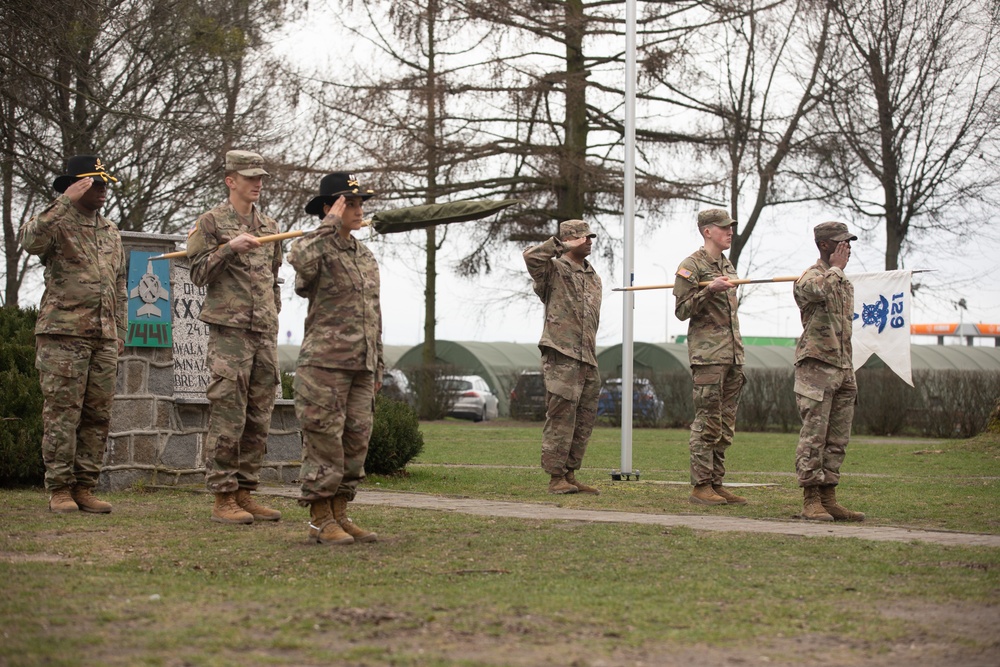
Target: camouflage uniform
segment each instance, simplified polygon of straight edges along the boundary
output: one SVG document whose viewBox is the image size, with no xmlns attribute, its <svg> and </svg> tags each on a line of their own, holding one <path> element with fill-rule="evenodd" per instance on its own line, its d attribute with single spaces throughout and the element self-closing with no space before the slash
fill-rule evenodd
<svg viewBox="0 0 1000 667">
<path fill-rule="evenodd" d="M 211 325 L 206 360 L 211 377 L 206 393 L 212 407 L 205 444 L 206 486 L 214 493 L 234 492 L 239 488 L 255 490 L 265 453 L 272 412 L 280 376 L 277 355 L 278 313 L 280 309 L 279 269 L 282 259 L 281 243 L 268 244 L 239 255 L 227 243 L 245 231 L 259 237 L 278 233 L 277 223 L 253 207 L 249 224 L 243 222 L 233 206 L 227 201 L 202 215 L 188 238 L 187 251 L 191 266 L 190 275 L 194 285 L 209 286 L 199 319 Z"/>
<path fill-rule="evenodd" d="M 801 312 L 803 331 L 796 348 L 795 392 L 798 407 L 803 423 L 796 452 L 796 468 L 800 487 L 837 485 L 849 438 L 858 390 L 852 360 L 853 287 L 840 268 L 832 267 L 822 259 L 803 273 L 794 286 L 794 298 Z"/>
<path fill-rule="evenodd" d="M 737 313 L 737 296 L 735 288 L 713 293 L 707 286 L 699 287 L 698 282 L 711 281 L 723 275 L 734 281 L 738 278 L 735 268 L 725 256 L 715 259 L 702 247 L 683 261 L 678 269 L 674 289 L 676 316 L 681 320 L 691 319 L 688 330 L 688 350 L 694 383 L 693 396 L 695 415 L 689 439 L 691 485 L 696 486 L 705 484 L 722 485 L 725 472 L 725 453 L 733 441 L 738 404 L 745 377 L 743 372 L 744 352 Z"/>
<path fill-rule="evenodd" d="M 582 266 L 562 256 L 566 249 L 559 239 L 553 237 L 542 244 L 528 249 L 523 254 L 527 268 L 534 282 L 534 291 L 545 305 L 545 323 L 539 345 L 542 355 L 547 407 L 541 459 L 542 468 L 551 475 L 561 476 L 580 468 L 595 421 L 600 388 L 596 356 L 596 335 L 599 323 L 603 284 L 591 264 L 585 260 Z"/>
<path fill-rule="evenodd" d="M 373 424 L 375 385 L 381 382 L 383 373 L 379 270 L 375 258 L 365 245 L 352 237 L 345 239 L 337 233 L 337 225 L 327 223 L 314 232 L 296 241 L 289 252 L 288 261 L 296 270 L 295 292 L 309 301 L 304 340 L 300 350 L 294 384 L 297 414 L 303 430 L 302 493 L 299 504 L 308 505 L 314 501 L 339 495 L 353 501 L 358 484 L 365 478 L 364 466 Z"/>
<path fill-rule="evenodd" d="M 117 373 L 118 339 L 125 340 L 127 323 L 126 268 L 124 251 L 118 228 L 103 216 L 86 217 L 66 195 L 61 195 L 42 212 L 19 229 L 18 240 L 27 253 L 39 255 L 44 266 L 45 291 L 42 297 L 36 327 L 36 362 L 44 398 L 42 455 L 46 467 L 45 486 L 48 491 L 76 485 L 93 489 L 97 484 L 108 434 Z"/>
</svg>

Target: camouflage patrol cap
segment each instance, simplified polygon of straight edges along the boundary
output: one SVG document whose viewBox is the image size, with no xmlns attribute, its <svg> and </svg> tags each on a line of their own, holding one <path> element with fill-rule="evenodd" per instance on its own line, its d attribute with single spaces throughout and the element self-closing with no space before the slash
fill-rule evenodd
<svg viewBox="0 0 1000 667">
<path fill-rule="evenodd" d="M 225 168 L 226 172 L 235 172 L 245 177 L 262 176 L 270 175 L 264 169 L 264 159 L 258 154 L 253 152 L 240 150 L 234 150 L 226 152 Z"/>
<path fill-rule="evenodd" d="M 850 240 L 852 241 L 857 240 L 858 237 L 849 232 L 848 228 L 845 223 L 832 221 L 821 223 L 814 228 L 814 237 L 815 241 L 829 240 L 837 242 Z"/>
<path fill-rule="evenodd" d="M 559 230 L 559 235 L 561 239 L 571 238 L 581 238 L 586 237 L 595 238 L 596 234 L 592 232 L 588 224 L 581 220 L 568 220 L 560 223 Z"/>
<path fill-rule="evenodd" d="M 699 229 L 712 225 L 723 228 L 735 225 L 736 221 L 732 219 L 726 210 L 722 209 L 707 209 L 698 213 L 697 222 Z"/>
</svg>

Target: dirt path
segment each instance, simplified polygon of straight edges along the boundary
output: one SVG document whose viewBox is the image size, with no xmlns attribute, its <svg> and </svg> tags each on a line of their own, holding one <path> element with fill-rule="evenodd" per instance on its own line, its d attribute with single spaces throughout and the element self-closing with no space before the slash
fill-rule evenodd
<svg viewBox="0 0 1000 667">
<path fill-rule="evenodd" d="M 717 516 L 652 514 L 617 511 L 570 509 L 542 503 L 525 503 L 449 497 L 414 493 L 359 490 L 354 503 L 451 512 L 482 516 L 612 523 L 631 523 L 674 527 L 681 526 L 698 530 L 728 532 L 747 532 L 810 537 L 831 537 L 854 538 L 885 542 L 917 542 L 954 546 L 980 546 L 1000 548 L 1000 535 L 910 529 L 897 527 L 850 524 L 809 523 L 802 521 L 763 520 Z M 275 495 L 298 497 L 298 487 L 287 487 Z M 268 493 L 262 486 L 259 492 Z"/>
</svg>

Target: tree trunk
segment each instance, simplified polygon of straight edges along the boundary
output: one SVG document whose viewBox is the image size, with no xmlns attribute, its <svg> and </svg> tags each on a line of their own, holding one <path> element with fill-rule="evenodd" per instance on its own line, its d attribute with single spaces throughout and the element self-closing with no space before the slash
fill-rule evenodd
<svg viewBox="0 0 1000 667">
<path fill-rule="evenodd" d="M 424 337 L 422 355 L 422 371 L 418 380 L 423 384 L 418 393 L 420 404 L 418 408 L 419 415 L 426 419 L 438 418 L 439 401 L 435 399 L 435 368 L 437 364 L 436 345 L 436 280 L 437 276 L 436 257 L 438 246 L 436 227 L 426 228 L 426 240 Z M 426 175 L 427 192 L 424 204 L 436 204 L 438 184 L 439 158 L 437 142 L 438 116 L 438 84 L 436 68 L 436 20 L 439 9 L 436 1 L 432 0 L 427 4 L 427 58 L 426 87 L 424 100 L 425 120 L 424 139 L 427 170 Z"/>
<path fill-rule="evenodd" d="M 560 182 L 556 189 L 557 195 L 557 216 L 559 220 L 582 219 L 586 207 L 584 199 L 586 188 L 585 177 L 587 164 L 588 120 L 586 104 L 586 72 L 583 45 L 585 31 L 583 5 L 582 0 L 568 0 L 565 5 L 566 17 L 565 35 L 566 39 L 566 102 L 564 129 L 565 135 L 562 150 L 562 158 L 559 162 Z"/>
<path fill-rule="evenodd" d="M 3 306 L 18 306 L 18 298 L 20 283 L 18 272 L 20 256 L 16 235 L 13 224 L 13 211 L 12 206 L 13 192 L 13 163 L 9 160 L 2 160 L 0 164 L 0 182 L 2 182 L 2 224 L 3 228 L 6 277 Z M 13 129 L 8 123 L 9 119 L 5 118 L 4 123 L 5 128 L 4 139 L 6 155 L 14 155 Z"/>
</svg>

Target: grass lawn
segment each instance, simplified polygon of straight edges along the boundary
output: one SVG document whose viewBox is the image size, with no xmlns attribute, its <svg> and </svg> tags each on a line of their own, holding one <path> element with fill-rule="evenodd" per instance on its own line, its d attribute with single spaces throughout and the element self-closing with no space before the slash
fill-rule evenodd
<svg viewBox="0 0 1000 667">
<path fill-rule="evenodd" d="M 752 518 L 787 519 L 801 511 L 802 495 L 793 471 L 797 434 L 763 433 L 739 433 L 727 454 L 727 482 L 769 484 L 776 486 L 735 490 L 751 500 L 749 505 L 706 508 L 689 504 L 688 431 L 639 428 L 633 431 L 632 468 L 640 472 L 639 481 L 611 482 L 610 472 L 621 467 L 621 433 L 618 429 L 596 428 L 579 477 L 603 490 L 600 497 L 569 495 L 556 498 L 544 493 L 548 478 L 540 469 L 540 425 L 517 422 L 489 422 L 477 424 L 449 420 L 422 424 L 426 448 L 405 477 L 371 478 L 380 488 L 522 501 L 557 502 L 563 506 L 661 513 L 719 513 Z M 849 446 L 837 495 L 843 504 L 866 513 L 871 524 L 1000 534 L 1000 437 L 969 440 L 932 440 L 856 437 Z"/>
<path fill-rule="evenodd" d="M 996 665 L 1000 660 L 1000 554 L 997 549 L 696 531 L 636 525 L 498 518 L 352 504 L 355 521 L 380 533 L 376 544 L 331 548 L 305 542 L 307 511 L 285 497 L 272 500 L 286 516 L 277 523 L 227 527 L 209 522 L 209 496 L 147 489 L 101 495 L 116 504 L 112 515 L 51 515 L 39 489 L 0 490 L 4 511 L 0 534 L 0 665 L 578 665 L 859 665 Z M 750 506 L 701 509 L 686 503 L 688 487 L 654 483 L 686 480 L 686 434 L 679 431 L 636 431 L 633 460 L 641 481 L 611 483 L 608 472 L 619 465 L 619 431 L 597 430 L 581 476 L 601 487 L 601 497 L 548 497 L 538 463 L 539 425 L 444 422 L 423 424 L 427 449 L 406 476 L 370 478 L 366 484 L 384 489 L 646 512 L 715 513 L 785 519 L 796 513 L 799 497 L 791 471 L 794 436 L 741 434 L 729 455 L 732 482 L 775 483 L 775 487 L 746 489 Z M 903 442 L 858 438 L 849 448 L 842 497 L 878 524 L 998 532 L 998 440 Z"/>
</svg>

